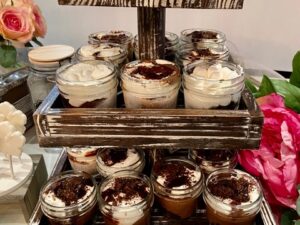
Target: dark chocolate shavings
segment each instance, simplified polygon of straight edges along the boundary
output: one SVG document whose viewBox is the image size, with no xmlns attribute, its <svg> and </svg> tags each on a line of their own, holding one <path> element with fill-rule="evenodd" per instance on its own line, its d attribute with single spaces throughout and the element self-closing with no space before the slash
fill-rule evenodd
<svg viewBox="0 0 300 225">
<path fill-rule="evenodd" d="M 128 150 L 126 149 L 105 149 L 100 155 L 100 156 L 102 160 L 106 166 L 111 166 L 117 163 L 119 163 L 127 159 L 128 155 Z"/>
</svg>

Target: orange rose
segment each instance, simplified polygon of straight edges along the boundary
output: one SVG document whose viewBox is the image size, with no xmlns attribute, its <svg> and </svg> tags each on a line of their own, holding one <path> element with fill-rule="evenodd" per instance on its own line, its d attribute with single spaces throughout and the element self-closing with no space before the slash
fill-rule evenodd
<svg viewBox="0 0 300 225">
<path fill-rule="evenodd" d="M 5 39 L 18 41 L 24 43 L 25 43 L 31 40 L 33 36 L 35 29 L 33 22 L 33 15 L 30 7 L 21 6 L 19 7 L 10 6 L 6 6 L 0 9 L 0 33 Z"/>
<path fill-rule="evenodd" d="M 46 23 L 44 17 L 43 17 L 40 9 L 37 5 L 33 5 L 32 11 L 33 10 L 34 19 L 33 21 L 35 29 L 34 36 L 37 37 L 44 37 L 47 31 L 47 28 Z"/>
</svg>

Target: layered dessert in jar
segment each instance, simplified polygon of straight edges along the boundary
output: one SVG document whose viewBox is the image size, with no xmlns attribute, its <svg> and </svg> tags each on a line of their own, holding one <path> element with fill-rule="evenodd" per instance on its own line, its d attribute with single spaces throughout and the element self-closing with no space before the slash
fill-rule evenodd
<svg viewBox="0 0 300 225">
<path fill-rule="evenodd" d="M 181 218 L 186 218 L 192 215 L 196 208 L 198 202 L 198 198 L 202 192 L 204 187 L 203 180 L 204 178 L 198 166 L 190 160 L 182 159 L 169 158 L 155 163 L 151 176 L 152 183 L 154 186 L 154 192 L 160 204 L 164 209 L 173 214 Z"/>
<path fill-rule="evenodd" d="M 193 63 L 183 69 L 183 82 L 184 92 L 185 108 L 210 109 L 229 109 L 233 110 L 238 108 L 242 92 L 245 86 L 243 69 L 238 65 L 225 61 L 218 60 L 214 61 L 201 61 Z"/>
<path fill-rule="evenodd" d="M 56 81 L 59 91 L 64 101 L 66 107 L 98 108 L 112 108 L 116 107 L 117 89 L 116 67 L 112 63 L 104 61 L 83 61 L 85 62 L 80 62 L 66 65 L 57 70 Z"/>
<path fill-rule="evenodd" d="M 126 108 L 175 108 L 177 103 L 177 98 L 178 92 L 180 85 L 180 77 L 179 70 L 175 64 L 171 62 L 164 60 L 156 59 L 158 60 L 146 60 L 142 61 L 138 60 L 126 64 L 121 75 L 121 85 L 123 92 Z"/>
<path fill-rule="evenodd" d="M 102 214 L 106 225 L 150 225 L 150 214 L 152 205 L 154 201 L 153 190 L 152 186 L 148 177 L 139 173 L 132 171 L 121 171 L 115 173 L 103 180 L 100 186 L 99 202 L 100 210 Z"/>
<path fill-rule="evenodd" d="M 76 171 L 83 171 L 90 174 L 96 174 L 97 172 L 96 158 L 97 152 L 99 148 L 97 147 L 85 147 L 71 148 L 67 147 L 66 149 L 69 161 L 73 170 Z"/>
<path fill-rule="evenodd" d="M 214 171 L 220 169 L 234 169 L 237 163 L 237 151 L 233 150 L 223 150 L 199 149 L 195 149 L 193 150 L 189 150 L 189 158 L 196 162 L 204 173 L 208 175 Z"/>
<path fill-rule="evenodd" d="M 165 37 L 165 46 L 164 59 L 170 61 L 175 62 L 177 49 L 179 45 L 179 37 L 175 34 L 170 32 L 166 32 Z M 134 38 L 134 48 L 135 58 L 138 59 L 139 59 L 139 53 L 138 40 L 138 36 L 137 34 Z"/>
<path fill-rule="evenodd" d="M 82 46 L 77 50 L 76 57 L 79 61 L 94 60 L 100 60 L 109 61 L 113 63 L 118 69 L 121 69 L 123 65 L 127 63 L 127 50 L 122 45 L 113 43 L 98 43 L 100 44 L 92 45 L 90 44 Z"/>
<path fill-rule="evenodd" d="M 42 189 L 40 193 L 41 208 L 44 214 L 48 219 L 51 225 L 81 225 L 88 224 L 88 222 L 92 220 L 95 213 L 97 209 L 96 184 L 94 178 L 90 175 L 86 173 L 82 172 L 67 171 L 57 176 L 50 179 Z"/>
<path fill-rule="evenodd" d="M 231 170 L 225 169 L 223 170 L 218 170 L 210 174 L 206 181 L 206 185 L 203 198 L 206 204 L 208 221 L 212 225 L 216 224 L 223 225 L 252 225 L 260 209 L 262 200 L 262 190 L 257 180 L 248 174 L 239 170 Z"/>
<path fill-rule="evenodd" d="M 227 61 L 229 58 L 229 51 L 227 47 L 225 45 L 216 43 L 212 43 L 202 42 L 204 43 L 199 43 L 198 47 L 193 45 L 194 44 L 184 44 L 179 47 L 177 54 L 177 63 L 182 67 L 186 66 L 194 62 L 201 60 L 222 60 Z"/>
<path fill-rule="evenodd" d="M 201 43 L 206 42 L 215 43 L 224 44 L 226 40 L 226 38 L 225 34 L 221 32 L 216 30 L 208 29 L 195 28 L 193 29 L 186 29 L 182 31 L 180 37 L 180 41 L 183 43 Z"/>
<path fill-rule="evenodd" d="M 97 154 L 97 167 L 98 173 L 104 177 L 105 177 L 119 171 L 124 170 L 130 170 L 138 172 L 142 172 L 144 168 L 145 164 L 145 159 L 144 152 L 140 150 L 123 148 L 125 149 L 100 149 Z"/>
<path fill-rule="evenodd" d="M 115 30 L 111 30 L 113 31 L 102 31 L 90 34 L 89 37 L 89 43 L 93 45 L 95 45 L 101 43 L 114 43 L 119 44 L 125 47 L 127 50 L 128 57 L 129 61 L 131 61 L 133 57 L 133 46 L 132 48 L 133 37 L 132 33 L 131 33 L 127 31 Z"/>
</svg>

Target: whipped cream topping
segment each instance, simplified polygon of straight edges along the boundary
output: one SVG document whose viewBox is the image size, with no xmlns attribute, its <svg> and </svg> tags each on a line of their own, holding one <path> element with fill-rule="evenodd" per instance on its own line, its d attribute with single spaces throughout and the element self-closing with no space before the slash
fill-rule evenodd
<svg viewBox="0 0 300 225">
<path fill-rule="evenodd" d="M 84 57 L 89 58 L 106 58 L 120 55 L 120 54 L 124 53 L 124 51 L 121 47 L 113 45 L 107 44 L 100 44 L 98 45 L 90 45 L 82 46 L 79 51 L 79 54 Z"/>
</svg>

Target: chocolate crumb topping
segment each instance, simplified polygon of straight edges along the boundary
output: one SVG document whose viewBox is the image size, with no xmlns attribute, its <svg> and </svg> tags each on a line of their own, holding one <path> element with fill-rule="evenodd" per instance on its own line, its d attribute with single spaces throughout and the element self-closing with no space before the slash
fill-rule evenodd
<svg viewBox="0 0 300 225">
<path fill-rule="evenodd" d="M 171 188 L 178 187 L 184 185 L 186 185 L 190 187 L 192 183 L 191 179 L 193 175 L 193 173 L 189 170 L 187 169 L 191 169 L 182 163 L 178 162 L 173 162 L 169 163 L 161 163 L 163 164 L 158 163 L 157 162 L 154 168 L 154 172 L 159 176 L 159 175 L 165 177 L 164 187 Z"/>
<path fill-rule="evenodd" d="M 213 151 L 205 150 L 200 150 L 202 151 L 197 151 L 197 154 L 198 158 L 205 160 L 212 161 L 225 161 L 229 160 L 234 157 L 235 153 L 235 151 L 233 150 L 211 150 Z"/>
<path fill-rule="evenodd" d="M 128 150 L 126 149 L 108 149 L 101 152 L 100 156 L 102 160 L 106 166 L 111 166 L 117 163 L 119 163 L 127 159 L 128 155 Z"/>
<path fill-rule="evenodd" d="M 251 191 L 252 186 L 250 182 L 243 178 L 235 179 L 237 178 L 232 178 L 230 179 L 225 179 L 219 180 L 215 182 L 212 182 L 208 184 L 208 188 L 213 195 L 218 197 L 222 199 L 230 199 L 232 200 L 231 204 L 235 205 L 239 205 L 243 202 L 247 202 L 250 200 L 249 191 Z"/>
<path fill-rule="evenodd" d="M 67 206 L 69 206 L 75 203 L 81 198 L 85 196 L 87 192 L 87 186 L 89 186 L 93 187 L 93 183 L 92 183 L 91 179 L 89 179 L 81 176 L 79 177 L 70 177 L 60 180 L 57 182 L 51 185 L 47 191 L 47 193 L 51 191 L 53 191 L 53 192 L 57 198 L 61 199 L 66 205 Z"/>
<path fill-rule="evenodd" d="M 129 201 L 134 198 L 139 197 L 143 199 L 145 199 L 149 193 L 148 187 L 142 180 L 135 178 L 116 178 L 114 181 L 113 186 L 103 191 L 101 195 L 105 202 L 112 203 L 112 205 L 116 206 L 117 205 L 123 201 Z"/>
<path fill-rule="evenodd" d="M 172 65 L 170 64 L 169 66 L 164 64 L 157 64 L 153 63 L 153 66 L 150 67 L 146 66 L 136 66 L 138 67 L 134 70 L 133 70 L 131 74 L 133 75 L 137 75 L 137 74 L 141 75 L 145 77 L 145 79 L 154 80 L 159 80 L 163 78 L 167 77 L 173 74 L 174 70 L 175 69 L 171 67 Z"/>
<path fill-rule="evenodd" d="M 201 41 L 199 40 L 208 39 L 216 39 L 218 38 L 218 34 L 216 32 L 208 31 L 194 31 L 189 34 L 186 36 L 191 36 L 191 37 L 192 42 Z"/>
<path fill-rule="evenodd" d="M 110 34 L 104 35 L 99 39 L 102 41 L 116 43 L 121 44 L 125 41 L 124 40 L 128 39 L 128 36 L 127 35 L 123 33 L 118 33 L 120 34 Z"/>
</svg>

